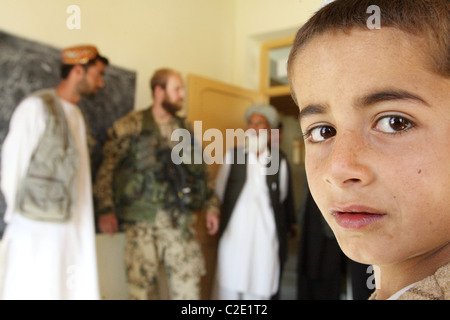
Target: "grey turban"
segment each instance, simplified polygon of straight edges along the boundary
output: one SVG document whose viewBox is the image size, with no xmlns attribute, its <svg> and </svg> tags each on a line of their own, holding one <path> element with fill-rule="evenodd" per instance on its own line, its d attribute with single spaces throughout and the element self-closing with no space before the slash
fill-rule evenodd
<svg viewBox="0 0 450 320">
<path fill-rule="evenodd" d="M 248 124 L 250 116 L 256 113 L 259 114 L 263 115 L 267 120 L 272 128 L 278 128 L 279 124 L 279 118 L 277 110 L 272 106 L 271 105 L 261 104 L 257 104 L 250 106 L 246 111 L 245 117 Z"/>
</svg>

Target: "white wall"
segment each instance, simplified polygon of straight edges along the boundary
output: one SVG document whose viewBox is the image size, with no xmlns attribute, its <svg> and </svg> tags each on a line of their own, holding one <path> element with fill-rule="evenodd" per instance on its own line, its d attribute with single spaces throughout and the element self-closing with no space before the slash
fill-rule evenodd
<svg viewBox="0 0 450 320">
<path fill-rule="evenodd" d="M 214 0 L 45 0 L 0 0 L 0 29 L 21 36 L 60 48 L 85 43 L 91 43 L 97 45 L 102 54 L 108 57 L 111 63 L 138 72 L 135 108 L 142 108 L 148 106 L 150 101 L 149 79 L 156 68 L 171 67 L 184 73 L 191 72 L 223 81 L 231 81 L 232 67 L 234 12 L 234 1 Z M 70 30 L 65 24 L 70 15 L 66 11 L 71 4 L 77 4 L 81 10 L 81 29 Z"/>
<path fill-rule="evenodd" d="M 259 47 L 262 42 L 294 34 L 299 27 L 313 14 L 320 4 L 322 0 L 113 0 L 0 0 L 0 29 L 21 36 L 60 48 L 82 43 L 92 43 L 98 46 L 101 52 L 111 60 L 112 64 L 138 72 L 135 108 L 145 108 L 150 102 L 148 80 L 155 69 L 166 66 L 175 68 L 183 73 L 194 73 L 207 77 L 255 90 L 259 87 Z M 81 10 L 81 29 L 70 30 L 65 23 L 71 14 L 66 12 L 69 5 L 77 4 Z"/>
<path fill-rule="evenodd" d="M 294 35 L 301 25 L 302 25 L 310 18 L 320 5 L 321 0 L 236 0 L 235 34 L 233 70 L 232 82 L 236 85 L 255 90 L 259 89 L 259 59 L 260 47 L 263 42 Z"/>
<path fill-rule="evenodd" d="M 106 300 L 124 300 L 128 299 L 128 294 L 124 261 L 124 257 L 125 235 L 122 233 L 118 233 L 113 236 L 105 234 L 96 235 L 96 246 L 98 258 L 99 282 L 101 299 Z"/>
</svg>

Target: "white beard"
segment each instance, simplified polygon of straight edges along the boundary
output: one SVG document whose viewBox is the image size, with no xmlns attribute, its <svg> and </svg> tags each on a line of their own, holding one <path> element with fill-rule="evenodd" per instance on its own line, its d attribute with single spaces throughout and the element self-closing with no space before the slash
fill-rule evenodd
<svg viewBox="0 0 450 320">
<path fill-rule="evenodd" d="M 269 135 L 268 134 L 268 130 L 261 130 L 259 131 L 259 135 L 256 135 L 254 131 L 253 132 L 249 130 L 245 133 L 246 139 L 245 138 L 246 145 L 246 149 L 249 152 L 256 154 L 262 153 L 263 151 L 267 149 L 268 139 Z"/>
</svg>

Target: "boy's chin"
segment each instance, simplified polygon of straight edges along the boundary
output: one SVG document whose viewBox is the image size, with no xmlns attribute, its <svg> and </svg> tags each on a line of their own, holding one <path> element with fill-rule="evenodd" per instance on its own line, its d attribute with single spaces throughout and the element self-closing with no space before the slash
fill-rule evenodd
<svg viewBox="0 0 450 320">
<path fill-rule="evenodd" d="M 350 259 L 354 261 L 362 264 L 371 265 L 378 265 L 391 264 L 396 259 L 392 259 L 391 252 L 385 248 L 381 248 L 373 246 L 373 243 L 368 243 L 361 239 L 357 240 L 344 240 L 340 239 L 342 240 L 338 240 L 339 245 L 344 254 Z"/>
</svg>

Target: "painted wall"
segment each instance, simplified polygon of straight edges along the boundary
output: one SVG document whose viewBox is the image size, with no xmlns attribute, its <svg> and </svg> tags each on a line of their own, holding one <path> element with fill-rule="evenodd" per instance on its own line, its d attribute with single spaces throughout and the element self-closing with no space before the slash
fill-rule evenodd
<svg viewBox="0 0 450 320">
<path fill-rule="evenodd" d="M 257 89 L 259 85 L 259 46 L 264 41 L 295 34 L 296 30 L 311 16 L 320 4 L 322 0 L 135 0 L 131 1 L 119 0 L 39 0 L 0 0 L 0 29 L 24 37 L 58 47 L 63 47 L 81 43 L 94 43 L 114 64 L 138 72 L 135 107 L 140 108 L 147 106 L 150 100 L 148 81 L 154 70 L 160 67 L 169 66 L 179 70 L 185 74 L 189 72 L 252 89 Z M 81 28 L 70 30 L 65 24 L 72 13 L 67 13 L 67 9 L 74 4 L 80 7 Z"/>
<path fill-rule="evenodd" d="M 233 37 L 234 13 L 234 1 L 212 0 L 76 0 L 0 0 L 0 29 L 21 36 L 60 48 L 83 43 L 92 43 L 98 46 L 99 50 L 110 59 L 111 63 L 137 72 L 135 108 L 143 108 L 149 105 L 151 98 L 148 82 L 155 69 L 162 67 L 171 67 L 185 73 L 192 72 L 223 81 L 231 81 Z M 69 30 L 66 23 L 72 14 L 66 12 L 67 8 L 75 3 L 80 9 L 80 29 Z"/>
<path fill-rule="evenodd" d="M 233 70 L 232 80 L 233 84 L 255 90 L 259 89 L 259 65 L 260 47 L 263 42 L 285 37 L 295 35 L 300 26 L 304 24 L 314 13 L 321 4 L 322 0 L 236 0 L 234 51 Z"/>
</svg>

